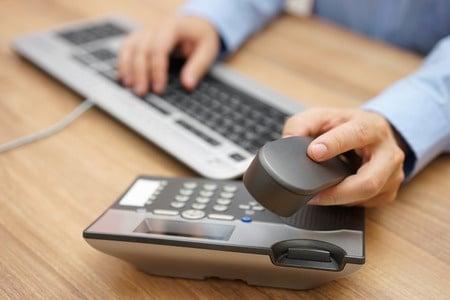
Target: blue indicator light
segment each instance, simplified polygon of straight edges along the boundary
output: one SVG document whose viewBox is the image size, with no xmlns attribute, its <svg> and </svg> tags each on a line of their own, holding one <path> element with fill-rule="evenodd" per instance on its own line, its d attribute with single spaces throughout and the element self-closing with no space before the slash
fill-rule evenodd
<svg viewBox="0 0 450 300">
<path fill-rule="evenodd" d="M 246 223 L 250 223 L 252 221 L 251 217 L 245 216 L 241 218 L 241 221 Z"/>
</svg>

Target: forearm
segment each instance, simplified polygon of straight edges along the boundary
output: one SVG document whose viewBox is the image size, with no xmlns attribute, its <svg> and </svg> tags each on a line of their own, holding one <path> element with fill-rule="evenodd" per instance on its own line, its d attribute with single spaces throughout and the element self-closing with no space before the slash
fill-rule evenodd
<svg viewBox="0 0 450 300">
<path fill-rule="evenodd" d="M 214 25 L 220 36 L 224 45 L 223 54 L 234 52 L 249 36 L 261 30 L 267 23 L 278 15 L 282 11 L 284 4 L 284 0 L 189 0 L 179 9 L 179 14 L 186 15 L 193 15 L 202 17 L 206 19 Z"/>
</svg>

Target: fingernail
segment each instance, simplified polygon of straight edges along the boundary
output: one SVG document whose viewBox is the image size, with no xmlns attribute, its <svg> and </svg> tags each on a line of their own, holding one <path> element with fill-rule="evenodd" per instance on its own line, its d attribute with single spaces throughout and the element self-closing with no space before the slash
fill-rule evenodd
<svg viewBox="0 0 450 300">
<path fill-rule="evenodd" d="M 135 84 L 134 91 L 137 95 L 143 95 L 145 92 L 145 88 L 144 84 L 137 84 L 136 86 Z"/>
<path fill-rule="evenodd" d="M 319 143 L 320 144 L 315 144 L 311 146 L 312 155 L 314 159 L 320 159 L 324 157 L 327 153 L 327 149 L 326 145 Z"/>
<path fill-rule="evenodd" d="M 134 92 L 134 94 L 138 95 L 136 96 L 141 96 L 142 93 L 139 89 L 135 88 L 133 92 Z"/>
<path fill-rule="evenodd" d="M 154 93 L 158 94 L 162 91 L 163 87 L 163 86 L 162 82 L 158 81 L 154 81 L 152 85 L 152 89 Z"/>
<path fill-rule="evenodd" d="M 191 74 L 187 74 L 184 78 L 184 84 L 189 88 L 193 88 L 196 84 L 196 80 L 195 76 L 194 76 Z"/>
</svg>

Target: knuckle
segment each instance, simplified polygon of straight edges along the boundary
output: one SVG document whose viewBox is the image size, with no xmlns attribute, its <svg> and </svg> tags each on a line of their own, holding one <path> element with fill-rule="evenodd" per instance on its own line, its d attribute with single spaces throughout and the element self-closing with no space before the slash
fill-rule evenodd
<svg viewBox="0 0 450 300">
<path fill-rule="evenodd" d="M 301 118 L 300 113 L 298 113 L 286 119 L 285 123 L 284 124 L 283 129 L 282 131 L 283 135 L 295 135 L 296 128 L 298 123 Z"/>
<path fill-rule="evenodd" d="M 293 125 L 296 121 L 298 117 L 299 119 L 299 114 L 296 114 L 286 119 L 285 124 L 285 128 L 288 127 L 292 126 L 292 123 Z"/>
<path fill-rule="evenodd" d="M 405 174 L 402 167 L 401 169 L 400 167 L 399 171 L 394 179 L 394 181 L 393 179 L 396 189 L 398 189 L 398 188 L 404 180 L 405 178 Z"/>
<path fill-rule="evenodd" d="M 381 180 L 375 177 L 370 177 L 372 178 L 368 178 L 363 181 L 361 187 L 362 193 L 365 198 L 372 198 L 377 195 L 380 191 L 382 187 L 382 183 Z"/>
<path fill-rule="evenodd" d="M 387 194 L 384 200 L 384 203 L 391 203 L 395 201 L 397 197 L 397 190 L 395 190 Z"/>
<path fill-rule="evenodd" d="M 368 135 L 369 129 L 369 128 L 366 122 L 359 122 L 355 128 L 355 135 L 356 139 L 360 145 L 366 145 L 368 141 L 367 142 L 368 138 L 369 134 Z"/>
<path fill-rule="evenodd" d="M 392 163 L 394 167 L 394 169 L 397 173 L 396 180 L 397 182 L 401 182 L 404 180 L 405 176 L 405 174 L 403 170 L 403 167 L 405 156 L 404 152 L 399 148 L 395 151 L 395 152 L 392 159 Z"/>
<path fill-rule="evenodd" d="M 136 44 L 136 48 L 135 55 L 144 58 L 150 55 L 151 55 L 152 47 L 143 42 L 142 42 L 137 45 Z"/>
<path fill-rule="evenodd" d="M 146 69 L 146 64 L 144 60 L 140 59 L 136 59 L 135 62 L 134 67 L 135 73 L 139 74 L 140 75 L 144 73 L 145 73 Z"/>
<path fill-rule="evenodd" d="M 393 183 L 395 187 L 396 193 L 397 191 L 401 185 L 404 180 L 405 177 L 403 172 L 399 172 L 399 176 L 398 174 L 394 180 L 393 178 Z"/>
<path fill-rule="evenodd" d="M 162 56 L 158 55 L 154 55 L 151 60 L 152 67 L 157 69 L 161 69 L 165 67 L 165 58 Z"/>
<path fill-rule="evenodd" d="M 374 127 L 376 130 L 376 132 L 381 140 L 388 137 L 391 131 L 391 128 L 389 124 L 386 119 L 385 119 L 381 116 L 377 114 L 376 116 L 377 116 L 373 121 Z"/>
<path fill-rule="evenodd" d="M 161 56 L 166 52 L 166 48 L 162 43 L 156 42 L 150 47 L 149 48 L 149 55 L 150 53 L 152 57 L 156 57 Z"/>
<path fill-rule="evenodd" d="M 133 48 L 136 44 L 136 38 L 138 33 L 136 32 L 134 32 L 132 33 L 126 37 L 123 43 L 123 47 L 129 48 Z"/>
<path fill-rule="evenodd" d="M 314 107 L 309 108 L 308 111 L 314 113 L 320 112 L 323 111 L 323 107 L 318 106 L 314 106 Z"/>
<path fill-rule="evenodd" d="M 397 165 L 403 165 L 405 158 L 405 154 L 401 149 L 397 147 L 397 150 L 394 156 L 394 161 L 396 164 Z"/>
<path fill-rule="evenodd" d="M 316 106 L 309 108 L 306 112 L 312 116 L 318 116 L 326 114 L 329 114 L 330 108 L 326 108 L 321 106 Z"/>
<path fill-rule="evenodd" d="M 346 139 L 340 135 L 336 134 L 329 136 L 330 141 L 329 145 L 332 145 L 332 148 L 336 150 L 334 151 L 337 153 L 341 153 L 345 151 L 345 144 L 344 142 Z"/>
</svg>

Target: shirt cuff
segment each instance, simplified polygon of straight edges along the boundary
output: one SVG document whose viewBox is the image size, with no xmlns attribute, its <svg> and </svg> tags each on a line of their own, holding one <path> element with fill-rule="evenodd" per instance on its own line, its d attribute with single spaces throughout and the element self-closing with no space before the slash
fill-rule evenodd
<svg viewBox="0 0 450 300">
<path fill-rule="evenodd" d="M 408 77 L 395 84 L 381 94 L 362 106 L 363 109 L 377 112 L 384 116 L 404 139 L 412 151 L 411 155 L 405 158 L 404 168 L 406 179 L 412 178 L 415 174 L 426 166 L 429 162 L 440 154 L 446 146 L 446 138 L 448 134 L 448 127 L 449 121 L 444 108 L 439 106 L 439 101 L 432 101 L 433 93 L 426 84 L 413 77 Z"/>
<path fill-rule="evenodd" d="M 202 17 L 211 23 L 216 29 L 220 37 L 223 44 L 222 54 L 225 55 L 233 52 L 252 34 L 260 30 L 265 24 L 282 10 L 284 1 L 259 1 L 257 6 L 253 1 L 246 1 L 242 0 L 234 1 L 230 0 L 220 1 L 190 0 L 178 10 L 178 14 L 183 15 L 192 15 Z"/>
</svg>

